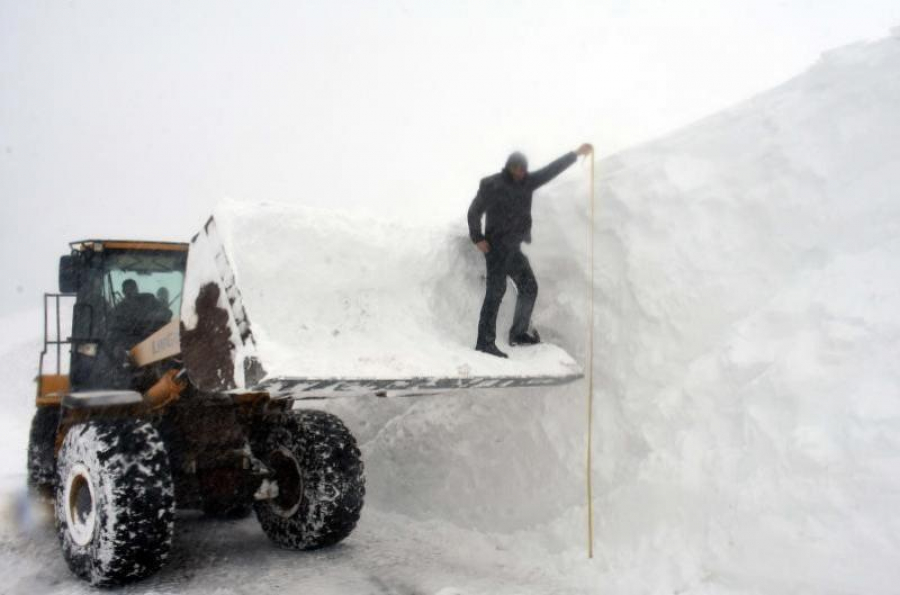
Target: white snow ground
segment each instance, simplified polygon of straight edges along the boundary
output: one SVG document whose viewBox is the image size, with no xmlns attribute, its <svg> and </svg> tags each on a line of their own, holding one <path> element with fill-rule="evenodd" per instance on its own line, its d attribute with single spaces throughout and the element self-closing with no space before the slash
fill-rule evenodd
<svg viewBox="0 0 900 595">
<path fill-rule="evenodd" d="M 417 593 L 441 595 L 487 593 L 889 594 L 898 592 L 900 548 L 900 351 L 900 175 L 900 37 L 898 30 L 890 39 L 830 51 L 809 71 L 776 89 L 658 141 L 601 161 L 598 170 L 595 477 L 596 558 L 584 560 L 584 384 L 510 395 L 489 391 L 410 399 L 344 399 L 325 404 L 348 421 L 362 445 L 369 480 L 368 501 L 359 530 L 338 548 L 308 555 L 272 549 L 251 519 L 230 525 L 189 518 L 181 525 L 173 563 L 157 576 L 127 589 L 131 592 L 202 593 Z M 585 186 L 557 187 L 536 199 L 533 262 L 542 286 L 535 323 L 581 361 L 584 354 Z M 38 325 L 34 316 L 5 317 L 2 356 L 4 415 L 0 427 L 7 509 L 20 495 Z M 0 593 L 87 592 L 66 570 L 47 528 L 23 528 L 11 511 L 0 528 Z"/>
</svg>

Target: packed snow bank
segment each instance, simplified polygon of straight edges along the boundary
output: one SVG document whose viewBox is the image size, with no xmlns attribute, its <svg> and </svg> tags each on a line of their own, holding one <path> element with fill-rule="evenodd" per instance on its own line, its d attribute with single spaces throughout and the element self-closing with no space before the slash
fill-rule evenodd
<svg viewBox="0 0 900 595">
<path fill-rule="evenodd" d="M 228 278 L 218 301 L 241 299 L 254 343 L 243 347 L 261 362 L 267 378 L 352 378 L 385 379 L 424 378 L 469 379 L 484 378 L 577 377 L 581 370 L 567 352 L 549 343 L 527 348 L 508 348 L 509 360 L 474 351 L 476 324 L 484 288 L 484 260 L 459 228 L 402 225 L 344 212 L 281 205 L 226 202 L 217 209 L 214 219 L 193 242 L 188 267 L 184 321 L 189 331 L 197 324 L 194 301 L 202 285 L 230 268 L 241 295 L 230 295 Z M 239 334 L 241 312 L 232 336 Z M 223 252 L 229 264 L 223 266 Z M 245 354 L 238 348 L 237 359 Z"/>
<path fill-rule="evenodd" d="M 900 166 L 900 37 L 830 51 L 807 72 L 780 87 L 672 135 L 597 163 L 596 438 L 597 586 L 632 592 L 892 593 L 900 576 L 900 380 Z M 350 420 L 364 440 L 372 506 L 518 536 L 514 542 L 567 552 L 560 561 L 581 557 L 584 537 L 583 476 L 584 399 L 580 382 L 519 401 L 514 396 L 469 394 L 456 399 L 393 404 L 391 411 L 363 400 L 328 404 Z M 542 287 L 536 310 L 537 327 L 555 330 L 557 341 L 578 359 L 583 356 L 585 312 L 577 289 L 585 280 L 586 187 L 554 186 L 536 198 L 532 260 Z"/>
<path fill-rule="evenodd" d="M 594 369 L 599 378 L 600 532 L 604 550 L 612 559 L 656 550 L 661 557 L 690 551 L 695 575 L 732 573 L 768 592 L 798 590 L 801 584 L 817 592 L 894 592 L 900 547 L 900 377 L 896 364 L 900 355 L 900 173 L 900 36 L 872 44 L 860 44 L 829 52 L 808 72 L 772 91 L 664 139 L 601 162 L 599 186 L 597 333 L 601 338 Z M 560 205 L 547 200 L 541 219 L 562 220 Z"/>
</svg>

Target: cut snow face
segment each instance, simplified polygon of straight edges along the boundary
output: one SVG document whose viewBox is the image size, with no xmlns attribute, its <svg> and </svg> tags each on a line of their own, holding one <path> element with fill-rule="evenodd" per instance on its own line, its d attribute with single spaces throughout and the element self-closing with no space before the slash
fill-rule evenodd
<svg viewBox="0 0 900 595">
<path fill-rule="evenodd" d="M 291 384 L 283 379 L 301 379 L 307 389 L 321 379 L 367 379 L 374 388 L 486 386 L 498 379 L 511 379 L 520 385 L 547 385 L 580 377 L 580 368 L 564 350 L 552 344 L 510 348 L 500 342 L 510 355 L 506 360 L 474 351 L 478 314 L 484 291 L 484 259 L 470 243 L 461 224 L 456 231 L 450 227 L 412 227 L 334 211 L 266 204 L 228 203 L 223 204 L 192 243 L 188 266 L 183 312 L 187 341 L 182 347 L 189 358 L 191 333 L 203 333 L 204 317 L 230 311 L 227 334 L 235 348 L 217 357 L 205 352 L 197 360 L 229 362 L 205 371 L 188 363 L 188 371 L 200 386 L 265 387 L 288 390 Z M 503 336 L 505 320 L 500 322 L 498 335 Z M 256 360 L 264 372 L 250 363 Z"/>
<path fill-rule="evenodd" d="M 597 394 L 600 545 L 603 557 L 652 575 L 652 565 L 675 575 L 657 590 L 687 592 L 686 583 L 717 577 L 730 584 L 752 583 L 762 592 L 897 592 L 900 531 L 900 314 L 900 35 L 876 43 L 853 45 L 828 52 L 812 69 L 779 87 L 667 137 L 598 162 L 597 281 Z M 536 201 L 535 225 L 559 224 L 551 237 L 574 225 L 563 192 L 559 200 Z"/>
</svg>

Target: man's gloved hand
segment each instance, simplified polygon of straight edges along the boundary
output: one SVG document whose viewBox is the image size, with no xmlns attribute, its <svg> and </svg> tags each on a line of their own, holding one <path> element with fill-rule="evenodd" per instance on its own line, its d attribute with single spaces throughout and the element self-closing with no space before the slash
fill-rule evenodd
<svg viewBox="0 0 900 595">
<path fill-rule="evenodd" d="M 578 156 L 584 156 L 593 153 L 593 149 L 592 145 L 588 143 L 584 143 L 575 151 Z"/>
<path fill-rule="evenodd" d="M 490 251 L 490 247 L 489 243 L 485 240 L 478 241 L 475 245 L 479 251 L 486 254 Z"/>
<path fill-rule="evenodd" d="M 532 240 L 531 232 L 530 230 L 525 233 L 523 240 L 525 243 L 530 244 Z"/>
</svg>

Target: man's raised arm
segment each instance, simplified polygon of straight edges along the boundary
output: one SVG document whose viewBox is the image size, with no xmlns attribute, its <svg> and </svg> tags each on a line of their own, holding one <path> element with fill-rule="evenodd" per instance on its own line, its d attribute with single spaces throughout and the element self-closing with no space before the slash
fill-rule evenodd
<svg viewBox="0 0 900 595">
<path fill-rule="evenodd" d="M 529 180 L 532 187 L 537 188 L 552 180 L 575 162 L 578 156 L 582 156 L 592 153 L 593 149 L 590 144 L 586 143 L 580 146 L 577 150 L 569 152 L 546 166 L 529 174 Z"/>
</svg>

